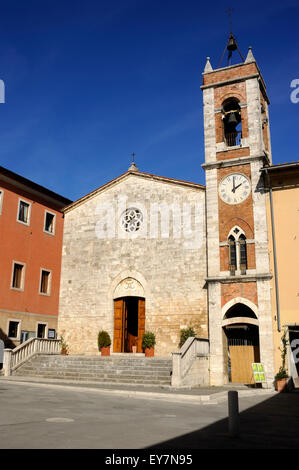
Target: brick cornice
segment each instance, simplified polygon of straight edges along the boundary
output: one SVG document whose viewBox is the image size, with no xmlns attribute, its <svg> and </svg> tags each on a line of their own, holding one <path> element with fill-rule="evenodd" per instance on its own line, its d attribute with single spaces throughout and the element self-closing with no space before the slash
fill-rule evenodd
<svg viewBox="0 0 299 470">
<path fill-rule="evenodd" d="M 229 159 L 223 160 L 207 163 L 201 164 L 202 168 L 207 169 L 216 169 L 225 167 L 236 166 L 245 164 L 249 164 L 253 161 L 263 160 L 265 159 L 268 163 L 268 157 L 265 153 L 261 155 L 255 155 L 243 157 Z"/>
<path fill-rule="evenodd" d="M 230 84 L 240 82 L 259 77 L 259 74 L 252 74 L 245 76 L 237 77 L 230 79 L 224 80 L 217 82 L 205 85 L 202 85 L 200 88 L 203 90 L 210 88 L 213 88 Z"/>
<path fill-rule="evenodd" d="M 219 276 L 215 277 L 209 277 L 205 278 L 206 282 L 210 283 L 214 282 L 215 283 L 220 282 L 218 283 L 227 284 L 245 282 L 252 282 L 262 280 L 269 280 L 273 278 L 273 275 L 270 273 L 263 273 L 265 274 L 245 275 L 227 276 L 223 277 Z"/>
</svg>

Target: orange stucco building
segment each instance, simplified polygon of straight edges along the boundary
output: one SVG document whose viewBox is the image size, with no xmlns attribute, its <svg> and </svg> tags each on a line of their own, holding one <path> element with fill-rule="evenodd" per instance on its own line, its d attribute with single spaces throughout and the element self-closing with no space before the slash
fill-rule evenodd
<svg viewBox="0 0 299 470">
<path fill-rule="evenodd" d="M 273 335 L 275 358 L 275 370 L 278 371 L 281 365 L 281 338 L 286 330 L 288 343 L 287 367 L 289 374 L 299 386 L 298 374 L 299 370 L 299 292 L 298 279 L 299 251 L 298 247 L 299 239 L 299 162 L 292 162 L 266 167 L 262 171 L 267 189 L 267 214 L 269 241 L 270 269 L 273 275 L 271 282 L 273 322 Z"/>
<path fill-rule="evenodd" d="M 61 209 L 71 201 L 0 166 L 0 244 L 1 248 L 0 267 L 0 338 L 6 347 L 14 347 L 32 336 L 45 337 L 52 337 L 56 335 L 59 295 L 60 272 L 63 229 L 63 216 Z"/>
</svg>

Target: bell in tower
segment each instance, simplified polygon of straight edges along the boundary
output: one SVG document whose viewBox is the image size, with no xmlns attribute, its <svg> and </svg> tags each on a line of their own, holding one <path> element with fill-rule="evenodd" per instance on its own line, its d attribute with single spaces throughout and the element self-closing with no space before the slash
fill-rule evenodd
<svg viewBox="0 0 299 470">
<path fill-rule="evenodd" d="M 237 100 L 233 99 L 229 99 L 224 103 L 223 108 L 223 115 L 224 135 L 226 142 L 228 146 L 233 146 L 237 145 L 237 141 L 241 138 L 241 130 L 238 130 L 237 127 L 241 121 L 241 113 L 239 105 Z"/>
</svg>

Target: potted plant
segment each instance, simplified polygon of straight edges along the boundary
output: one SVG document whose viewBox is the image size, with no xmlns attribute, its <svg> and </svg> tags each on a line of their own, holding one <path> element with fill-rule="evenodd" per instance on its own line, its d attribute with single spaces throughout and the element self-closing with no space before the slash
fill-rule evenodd
<svg viewBox="0 0 299 470">
<path fill-rule="evenodd" d="M 156 342 L 154 333 L 152 332 L 146 332 L 143 334 L 142 341 L 142 346 L 145 352 L 145 356 L 148 357 L 153 357 L 154 355 L 154 347 Z"/>
<path fill-rule="evenodd" d="M 98 347 L 101 353 L 101 356 L 110 356 L 110 352 L 111 340 L 109 333 L 107 331 L 101 330 L 98 335 Z"/>
<path fill-rule="evenodd" d="M 287 349 L 288 341 L 286 337 L 286 331 L 284 331 L 281 340 L 282 347 L 277 348 L 281 351 L 282 366 L 279 369 L 278 373 L 275 375 L 276 389 L 279 392 L 283 392 L 286 390 L 287 382 L 289 377 L 287 372 L 286 363 Z"/>
<path fill-rule="evenodd" d="M 196 335 L 194 329 L 191 327 L 190 327 L 186 329 L 181 329 L 180 332 L 180 338 L 179 347 L 181 348 L 189 337 L 195 337 Z"/>
<path fill-rule="evenodd" d="M 63 355 L 67 355 L 68 353 L 68 346 L 62 334 L 59 341 L 59 342 L 61 349 L 61 354 Z"/>
</svg>

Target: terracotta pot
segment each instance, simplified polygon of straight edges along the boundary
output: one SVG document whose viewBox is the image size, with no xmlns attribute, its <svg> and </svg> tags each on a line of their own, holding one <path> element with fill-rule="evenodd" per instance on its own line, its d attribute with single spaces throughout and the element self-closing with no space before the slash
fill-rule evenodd
<svg viewBox="0 0 299 470">
<path fill-rule="evenodd" d="M 152 348 L 145 348 L 145 356 L 148 357 L 153 357 L 154 355 L 154 347 L 150 347 Z"/>
<path fill-rule="evenodd" d="M 277 379 L 276 382 L 276 387 L 277 391 L 281 393 L 281 392 L 285 392 L 286 390 L 287 382 L 287 378 L 282 378 L 284 379 Z"/>
<path fill-rule="evenodd" d="M 137 346 L 132 346 L 132 350 L 133 354 L 136 354 L 137 350 Z"/>
<path fill-rule="evenodd" d="M 110 346 L 106 346 L 108 347 L 102 347 L 101 350 L 101 356 L 110 356 Z"/>
<path fill-rule="evenodd" d="M 62 349 L 61 352 L 62 355 L 67 355 L 68 353 L 67 354 L 67 349 Z"/>
</svg>

